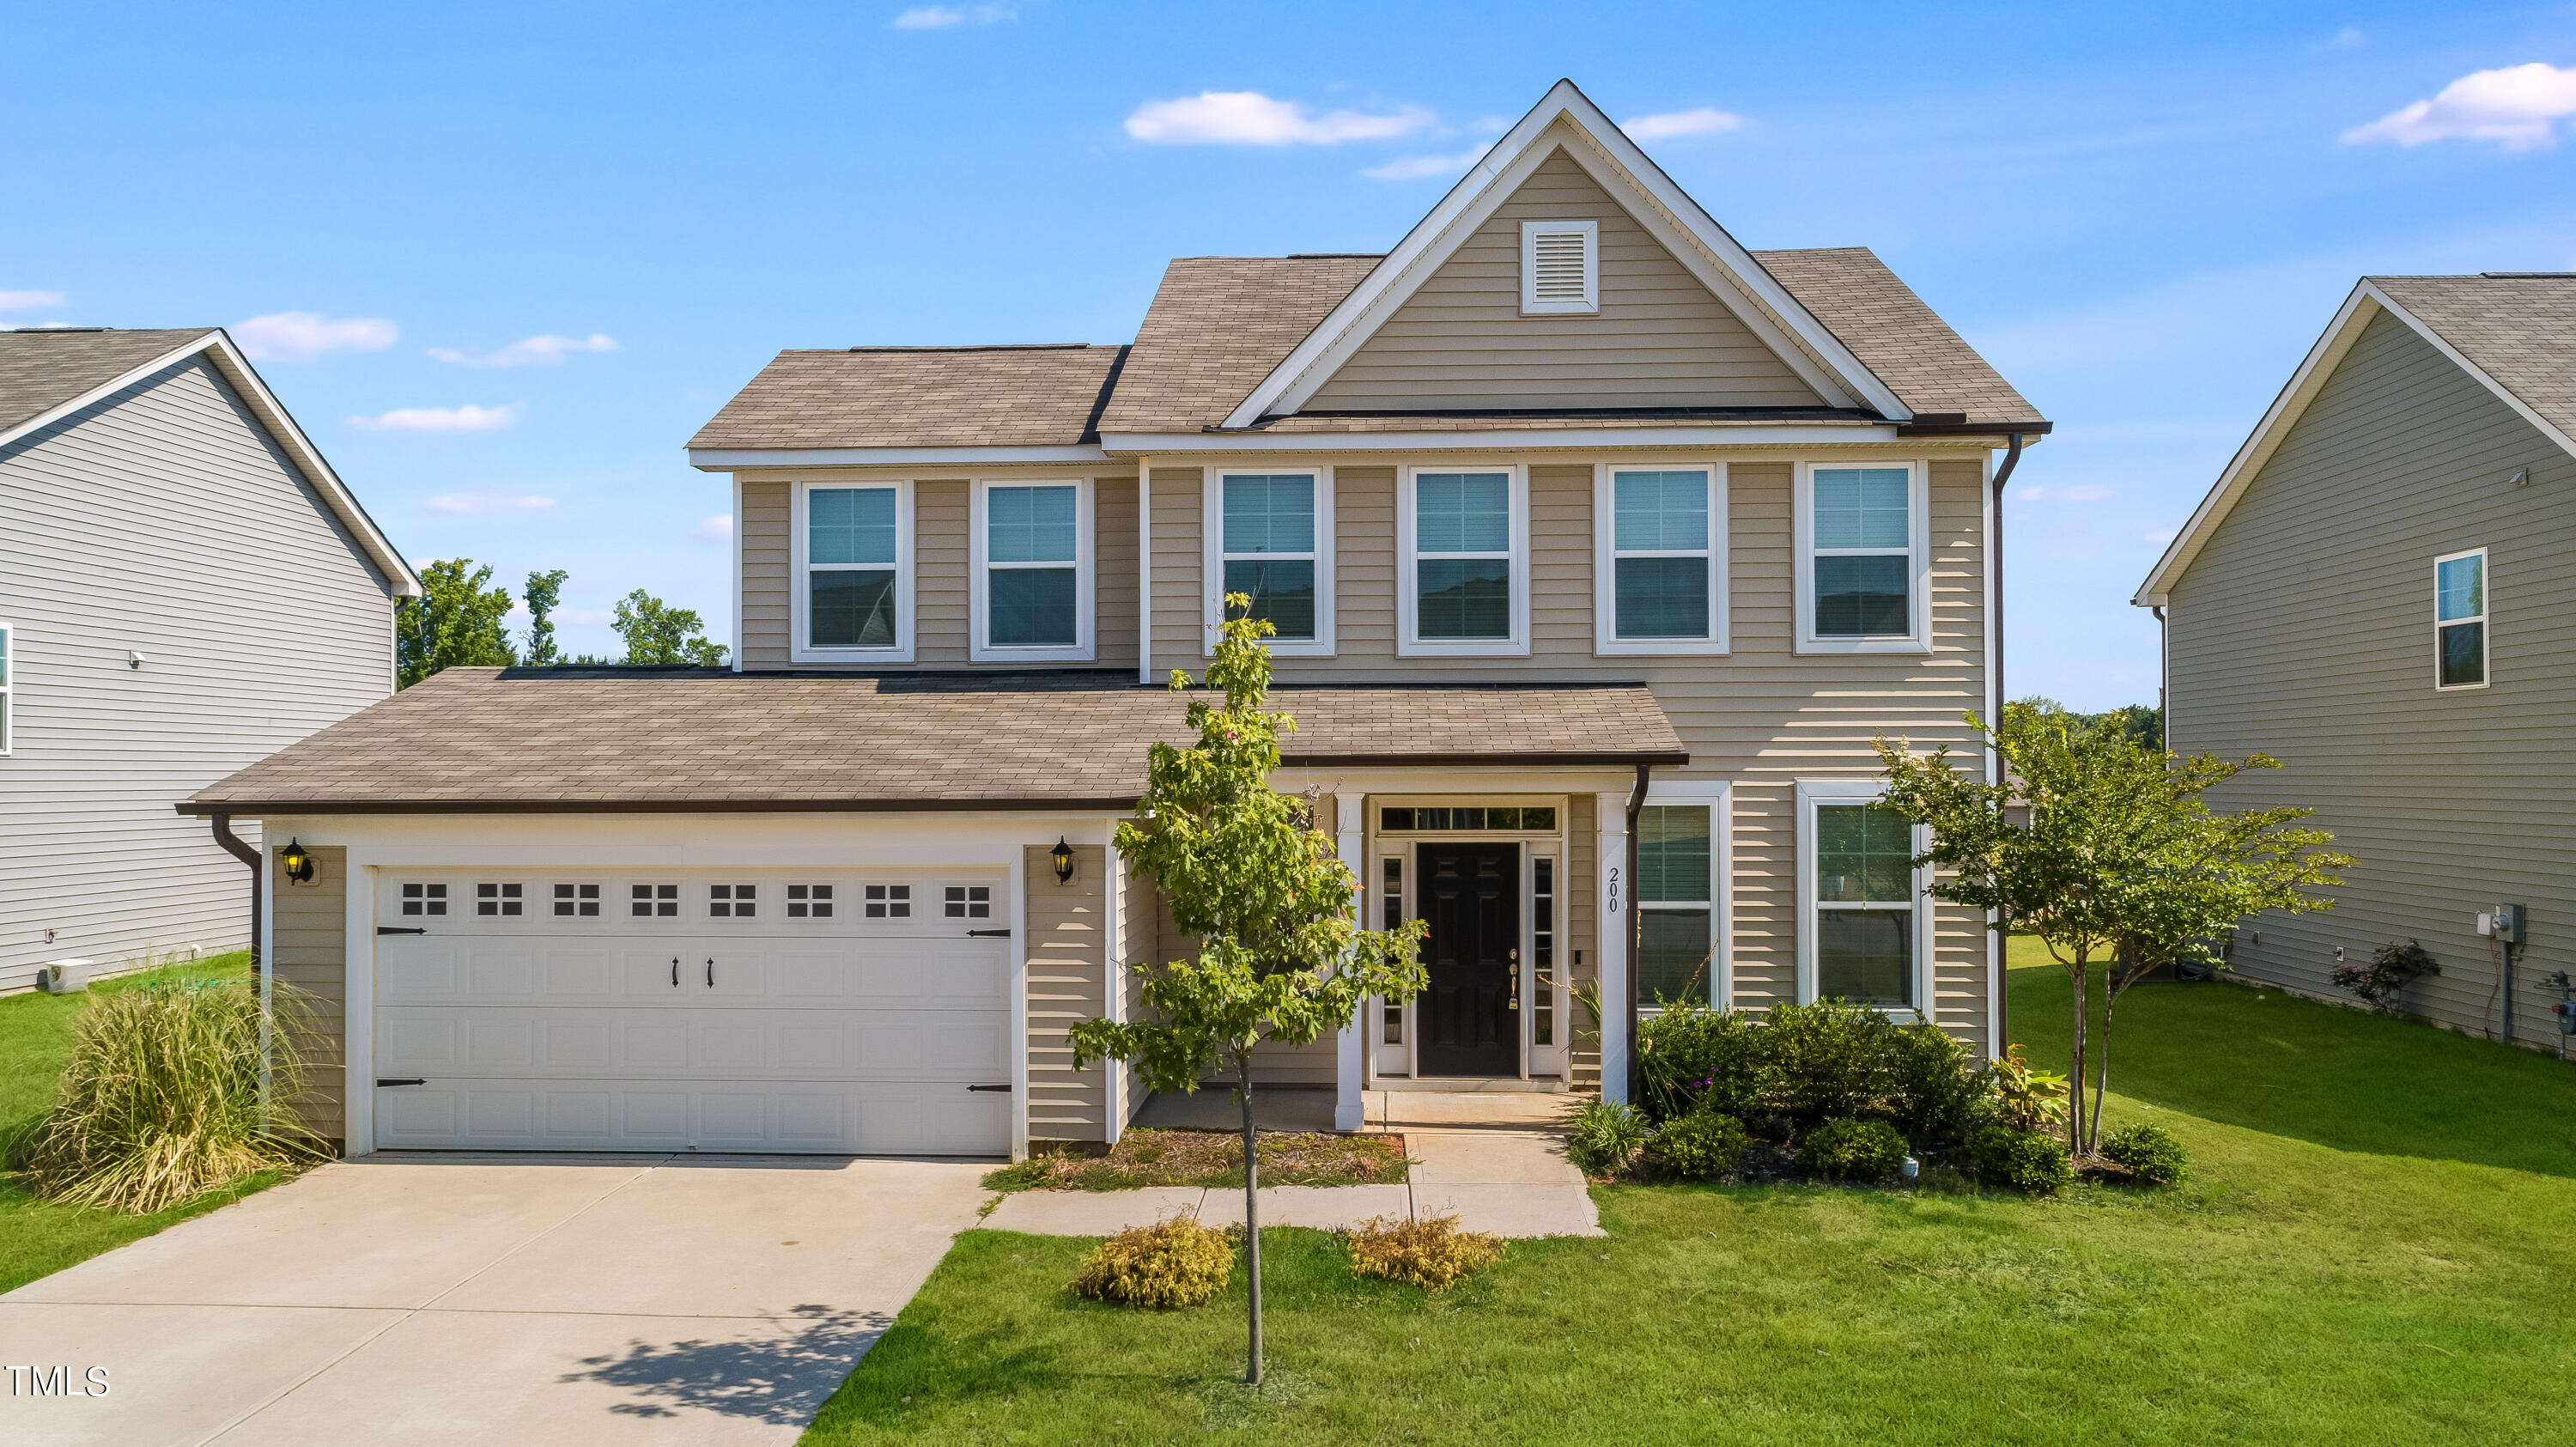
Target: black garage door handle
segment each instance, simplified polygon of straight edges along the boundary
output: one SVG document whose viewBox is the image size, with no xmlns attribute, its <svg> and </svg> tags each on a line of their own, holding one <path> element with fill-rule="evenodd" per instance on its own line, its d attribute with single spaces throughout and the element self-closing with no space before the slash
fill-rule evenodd
<svg viewBox="0 0 2576 1447">
<path fill-rule="evenodd" d="M 376 927 L 376 934 L 380 936 L 391 935 L 425 935 L 426 931 L 424 927 L 408 927 L 380 926 Z"/>
<path fill-rule="evenodd" d="M 378 1078 L 375 1083 L 379 1087 L 417 1086 L 426 1084 L 425 1078 L 413 1077 L 402 1077 L 398 1078 Z"/>
<path fill-rule="evenodd" d="M 1006 1082 L 1001 1084 L 973 1084 L 966 1088 L 972 1093 L 1008 1093 L 1012 1092 L 1012 1086 Z"/>
<path fill-rule="evenodd" d="M 1007 938 L 1011 936 L 1011 929 L 989 929 L 979 930 L 971 929 L 966 932 L 966 936 L 970 938 Z"/>
</svg>

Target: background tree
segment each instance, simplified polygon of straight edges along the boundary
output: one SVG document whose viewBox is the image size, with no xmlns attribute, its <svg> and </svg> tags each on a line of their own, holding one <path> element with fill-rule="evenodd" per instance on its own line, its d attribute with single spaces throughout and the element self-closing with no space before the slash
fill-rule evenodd
<svg viewBox="0 0 2576 1447">
<path fill-rule="evenodd" d="M 625 664 L 691 664 L 703 666 L 723 665 L 729 650 L 703 637 L 701 616 L 693 610 L 670 607 L 640 588 L 615 604 L 612 626 L 626 644 Z"/>
<path fill-rule="evenodd" d="M 2040 695 L 2030 695 L 2015 702 L 2029 705 L 2044 715 L 2067 724 L 2070 732 L 2083 733 L 2105 728 L 2126 735 L 2148 748 L 2163 748 L 2162 710 L 2156 706 L 2133 704 L 2098 713 L 2081 713 L 2069 709 L 2056 700 Z"/>
<path fill-rule="evenodd" d="M 1154 879 L 1181 931 L 1202 941 L 1195 960 L 1134 964 L 1150 1018 L 1134 1021 L 1086 1020 L 1070 1031 L 1078 1069 L 1105 1058 L 1136 1062 L 1150 1089 L 1189 1093 L 1220 1065 L 1232 1076 L 1243 1136 L 1250 1326 L 1246 1382 L 1259 1386 L 1263 1372 L 1257 1146 L 1252 1073 L 1253 1050 L 1264 1039 L 1302 1046 L 1348 1026 L 1366 996 L 1410 1000 L 1427 982 L 1418 952 L 1427 926 L 1418 920 L 1384 933 L 1363 929 L 1353 905 L 1359 885 L 1337 856 L 1330 836 L 1313 826 L 1311 804 L 1270 787 L 1280 761 L 1278 734 L 1295 726 L 1289 715 L 1261 710 L 1271 676 L 1268 621 L 1231 616 L 1205 679 L 1224 694 L 1223 706 L 1194 699 L 1186 716 L 1199 741 L 1186 750 L 1158 740 L 1148 750 L 1148 782 L 1133 819 L 1118 825 L 1116 849 Z M 1249 610 L 1248 595 L 1228 594 L 1230 616 Z M 1176 670 L 1171 687 L 1189 688 L 1188 674 Z"/>
<path fill-rule="evenodd" d="M 2121 994 L 2158 964 L 2192 958 L 2223 969 L 2216 946 L 2241 920 L 2268 909 L 2300 911 L 2332 907 L 2307 890 L 2336 884 L 2351 858 L 2327 850 L 2330 833 L 2291 827 L 2314 812 L 2300 807 L 2214 813 L 2201 796 L 2247 768 L 2278 768 L 2278 762 L 2260 753 L 2235 763 L 2203 753 L 2186 758 L 2145 743 L 2131 729 L 2079 725 L 2028 702 L 2014 702 L 1994 730 L 1967 716 L 2004 763 L 2011 786 L 1985 783 L 1955 767 L 1946 745 L 1920 757 L 1881 735 L 1875 744 L 1890 781 L 1886 801 L 1930 830 L 1931 845 L 1914 864 L 1944 872 L 1929 894 L 1993 914 L 1996 929 L 2023 928 L 2040 937 L 2071 979 L 2073 1013 L 2069 1148 L 2079 1156 L 2095 1149 L 2108 1077 L 2112 1015 Z M 2087 991 L 2095 958 L 2107 964 L 2100 1054 L 2091 1059 Z M 2029 807 L 2027 824 L 2012 824 L 2004 807 L 2012 796 Z"/>
<path fill-rule="evenodd" d="M 531 619 L 522 661 L 531 666 L 553 665 L 565 661 L 558 648 L 551 616 L 559 601 L 561 586 L 569 575 L 565 569 L 530 572 L 524 585 L 523 598 Z"/>
<path fill-rule="evenodd" d="M 401 600 L 396 627 L 398 688 L 408 687 L 450 666 L 508 666 L 517 662 L 502 622 L 513 603 L 505 588 L 485 588 L 493 570 L 488 566 L 477 567 L 470 559 L 436 560 L 419 570 L 423 595 Z"/>
</svg>

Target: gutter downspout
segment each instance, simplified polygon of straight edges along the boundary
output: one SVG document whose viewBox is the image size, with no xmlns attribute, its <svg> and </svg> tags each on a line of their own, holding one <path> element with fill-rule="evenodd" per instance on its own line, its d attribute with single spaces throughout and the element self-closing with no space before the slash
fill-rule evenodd
<svg viewBox="0 0 2576 1447">
<path fill-rule="evenodd" d="M 216 842 L 251 869 L 250 941 L 251 970 L 254 980 L 259 978 L 261 969 L 262 907 L 261 872 L 264 862 L 261 852 L 234 834 L 230 826 L 230 815 L 216 812 L 212 817 L 212 830 Z"/>
<path fill-rule="evenodd" d="M 1628 883 L 1625 932 L 1627 941 L 1623 951 L 1625 983 L 1625 1048 L 1628 1082 L 1628 1100 L 1633 1103 L 1639 1098 L 1642 1080 L 1637 1043 L 1639 1016 L 1639 953 L 1642 942 L 1640 895 L 1637 882 L 1640 853 L 1638 825 L 1648 788 L 1651 764 L 1636 764 L 1636 782 L 1626 806 L 1625 865 Z"/>
<path fill-rule="evenodd" d="M 1993 556 L 1989 562 L 1993 579 L 1993 608 L 1988 624 L 1993 636 L 1994 715 L 1988 726 L 1998 728 L 2008 696 L 2005 690 L 2004 491 L 2023 454 L 2025 433 L 2009 432 L 2005 459 L 1993 480 Z M 1990 930 L 1990 967 L 1998 1038 L 1990 1043 L 1990 1054 L 1999 1060 L 2010 1044 L 2010 1007 L 2005 956 L 2006 931 Z M 1998 758 L 1998 772 L 2007 774 Z"/>
</svg>

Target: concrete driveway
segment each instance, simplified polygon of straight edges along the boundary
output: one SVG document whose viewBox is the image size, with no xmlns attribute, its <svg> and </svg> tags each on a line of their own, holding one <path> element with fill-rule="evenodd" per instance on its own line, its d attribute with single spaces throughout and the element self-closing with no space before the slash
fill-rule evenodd
<svg viewBox="0 0 2576 1447">
<path fill-rule="evenodd" d="M 12 1380 L 0 1408 L 0 1439 L 12 1444 L 261 1444 L 789 1444 L 979 1212 L 984 1162 L 727 1156 L 377 1156 L 322 1167 L 295 1181 L 0 1296 L 0 1367 Z"/>
</svg>

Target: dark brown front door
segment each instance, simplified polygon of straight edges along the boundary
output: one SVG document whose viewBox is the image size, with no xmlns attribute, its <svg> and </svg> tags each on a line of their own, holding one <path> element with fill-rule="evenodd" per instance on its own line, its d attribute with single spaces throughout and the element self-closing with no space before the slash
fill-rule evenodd
<svg viewBox="0 0 2576 1447">
<path fill-rule="evenodd" d="M 1430 925 L 1424 949 L 1430 982 L 1416 1009 L 1419 1021 L 1418 1070 L 1425 1076 L 1517 1076 L 1520 1072 L 1520 1032 L 1516 984 L 1519 936 L 1519 845 L 1506 843 L 1423 844 L 1416 847 L 1422 915 Z"/>
</svg>

